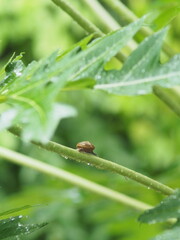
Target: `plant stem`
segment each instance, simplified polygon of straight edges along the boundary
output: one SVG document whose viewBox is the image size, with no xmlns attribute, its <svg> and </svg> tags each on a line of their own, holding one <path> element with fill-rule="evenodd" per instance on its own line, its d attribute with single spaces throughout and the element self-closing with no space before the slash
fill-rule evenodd
<svg viewBox="0 0 180 240">
<path fill-rule="evenodd" d="M 123 17 L 130 23 L 135 21 L 138 20 L 138 17 L 129 9 L 120 1 L 118 0 L 101 0 L 108 5 L 111 9 L 122 17 Z M 162 48 L 166 54 L 170 57 L 172 57 L 174 54 L 173 50 L 169 47 L 167 43 L 164 43 L 162 47 Z M 153 34 L 153 32 L 150 28 L 146 27 L 143 27 L 140 31 L 143 36 L 149 36 Z"/>
<path fill-rule="evenodd" d="M 97 0 L 84 0 L 88 6 L 88 7 L 92 9 L 93 13 L 101 24 L 105 27 L 106 31 L 104 32 L 108 33 L 115 30 L 122 28 L 121 26 L 109 13 Z M 126 48 L 127 48 L 131 51 L 135 49 L 137 47 L 137 43 L 132 39 L 128 44 Z"/>
<path fill-rule="evenodd" d="M 117 0 L 101 0 L 109 7 L 120 16 L 124 18 L 129 22 L 132 22 L 137 20 L 138 18 L 133 12 L 124 5 L 121 1 Z"/>
<path fill-rule="evenodd" d="M 121 25 L 112 17 L 100 3 L 96 0 L 84 0 L 88 6 L 93 12 L 100 22 L 104 25 L 107 30 L 107 32 L 109 32 L 113 30 L 117 30 L 117 29 L 121 28 Z"/>
<path fill-rule="evenodd" d="M 103 37 L 104 35 L 104 33 L 90 21 L 83 17 L 81 13 L 76 10 L 75 8 L 71 7 L 71 5 L 63 0 L 52 0 L 53 2 L 68 14 L 84 29 L 89 33 L 94 34 L 94 37 Z M 124 62 L 127 57 L 122 53 L 120 51 L 116 56 L 120 61 Z"/>
<path fill-rule="evenodd" d="M 75 175 L 66 171 L 50 165 L 46 163 L 40 161 L 36 159 L 31 158 L 24 155 L 2 147 L 0 147 L 0 156 L 14 163 L 19 164 L 23 166 L 29 167 L 38 171 L 60 179 L 66 180 L 65 181 L 95 193 L 108 198 L 115 201 L 119 202 L 136 209 L 139 210 L 145 210 L 153 207 L 149 205 L 140 201 L 134 199 L 110 189 L 83 178 Z"/>
<path fill-rule="evenodd" d="M 173 189 L 154 180 L 144 175 L 134 171 L 116 163 L 112 162 L 90 154 L 78 152 L 78 151 L 73 149 L 54 142 L 50 141 L 46 144 L 43 144 L 38 142 L 32 141 L 32 143 L 39 146 L 40 147 L 49 151 L 55 152 L 70 159 L 85 163 L 89 165 L 95 166 L 97 168 L 110 171 L 121 175 L 140 183 L 146 186 L 150 189 L 153 189 L 163 194 L 168 195 L 172 194 L 174 190 Z M 15 127 L 13 127 L 9 129 L 12 133 L 18 136 L 20 136 L 20 129 Z"/>
<path fill-rule="evenodd" d="M 154 94 L 169 106 L 172 111 L 174 111 L 180 118 L 180 96 L 175 90 L 171 89 L 166 89 L 162 87 L 158 86 L 153 86 L 153 90 Z"/>
<path fill-rule="evenodd" d="M 63 0 L 52 0 L 53 2 L 68 14 L 84 29 L 89 33 L 94 33 L 95 37 L 102 37 L 104 35 L 103 32 L 92 23 L 81 15 L 76 9 L 71 7 L 71 5 Z"/>
</svg>

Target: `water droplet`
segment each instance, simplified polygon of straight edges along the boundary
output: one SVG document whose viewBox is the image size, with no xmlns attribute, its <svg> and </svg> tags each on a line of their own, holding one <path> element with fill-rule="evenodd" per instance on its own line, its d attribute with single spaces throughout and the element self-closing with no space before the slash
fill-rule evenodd
<svg viewBox="0 0 180 240">
<path fill-rule="evenodd" d="M 17 77 L 22 75 L 21 70 L 17 69 L 14 70 L 14 71 Z"/>
<path fill-rule="evenodd" d="M 139 95 L 143 95 L 146 94 L 146 91 L 142 89 L 138 90 L 137 94 Z"/>
<path fill-rule="evenodd" d="M 26 233 L 30 233 L 30 231 L 28 227 L 27 226 L 25 227 Z"/>
<path fill-rule="evenodd" d="M 23 226 L 19 221 L 18 224 L 19 227 Z"/>
</svg>

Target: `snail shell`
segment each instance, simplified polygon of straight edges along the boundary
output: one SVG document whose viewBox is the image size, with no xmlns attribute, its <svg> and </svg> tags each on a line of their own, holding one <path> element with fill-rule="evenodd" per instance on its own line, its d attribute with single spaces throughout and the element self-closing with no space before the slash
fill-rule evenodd
<svg viewBox="0 0 180 240">
<path fill-rule="evenodd" d="M 91 143 L 88 141 L 84 141 L 77 143 L 76 147 L 79 152 L 81 152 L 90 153 L 95 155 L 93 151 L 95 148 L 95 146 Z"/>
</svg>

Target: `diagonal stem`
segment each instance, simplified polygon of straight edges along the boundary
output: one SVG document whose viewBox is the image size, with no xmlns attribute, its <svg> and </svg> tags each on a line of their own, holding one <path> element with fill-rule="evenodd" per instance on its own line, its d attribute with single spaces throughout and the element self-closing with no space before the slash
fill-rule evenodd
<svg viewBox="0 0 180 240">
<path fill-rule="evenodd" d="M 172 194 L 174 190 L 171 188 L 144 175 L 118 164 L 104 159 L 90 154 L 82 153 L 78 152 L 78 151 L 73 149 L 54 142 L 50 141 L 46 144 L 43 144 L 38 142 L 32 141 L 32 143 L 46 150 L 54 152 L 71 159 L 76 161 L 85 163 L 89 165 L 95 166 L 97 168 L 110 171 L 121 175 L 133 180 L 146 186 L 150 189 L 154 189 L 154 190 L 163 194 L 168 195 Z M 21 132 L 19 128 L 15 127 L 13 127 L 9 129 L 12 133 L 18 136 L 20 136 Z"/>
<path fill-rule="evenodd" d="M 33 158 L 28 157 L 24 155 L 2 147 L 0 147 L 0 157 L 1 157 L 12 162 L 20 165 L 23 166 L 29 167 L 38 171 L 54 177 L 58 178 L 82 188 L 90 191 L 95 193 L 99 195 L 110 199 L 124 204 L 138 210 L 145 210 L 151 208 L 152 208 L 152 206 L 145 203 L 132 198 L 120 193 L 93 182 L 91 181 L 75 175 L 66 171 L 53 166 Z"/>
<path fill-rule="evenodd" d="M 99 37 L 103 37 L 104 35 L 104 33 L 96 26 L 90 21 L 87 18 L 83 17 L 81 13 L 74 8 L 66 1 L 66 2 L 63 0 L 52 0 L 54 3 L 68 14 L 84 29 L 89 33 L 94 34 L 94 37 L 98 38 Z M 127 57 L 121 52 L 120 51 L 117 55 L 117 57 L 120 61 L 124 62 Z"/>
<path fill-rule="evenodd" d="M 122 28 L 122 27 L 111 15 L 98 1 L 99 0 L 84 0 L 89 8 L 93 10 L 92 11 L 94 15 L 98 20 L 105 29 L 104 33 L 105 32 L 106 33 L 117 30 L 118 29 Z M 136 49 L 137 45 L 136 41 L 132 39 L 132 40 L 129 41 L 126 47 L 127 50 L 131 52 L 132 51 L 135 49 Z"/>
<path fill-rule="evenodd" d="M 180 90 L 179 92 L 174 89 L 166 89 L 160 86 L 156 85 L 154 86 L 153 87 L 153 93 L 165 103 L 169 106 L 170 109 L 180 117 Z"/>
</svg>

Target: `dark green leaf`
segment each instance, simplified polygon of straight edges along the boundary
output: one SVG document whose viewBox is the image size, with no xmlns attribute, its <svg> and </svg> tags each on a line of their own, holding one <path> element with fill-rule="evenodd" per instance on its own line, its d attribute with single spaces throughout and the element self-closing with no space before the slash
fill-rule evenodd
<svg viewBox="0 0 180 240">
<path fill-rule="evenodd" d="M 176 227 L 175 227 L 170 230 L 168 230 L 161 234 L 156 236 L 155 238 L 151 239 L 152 240 L 179 240 L 180 238 L 180 226 Z"/>
<path fill-rule="evenodd" d="M 15 236 L 24 235 L 30 234 L 30 233 L 43 227 L 46 225 L 47 225 L 47 223 L 39 224 L 26 224 L 22 223 L 23 216 L 21 215 L 18 216 L 9 218 L 1 220 L 0 221 L 0 239 L 6 239 L 6 238 Z"/>
<path fill-rule="evenodd" d="M 171 195 L 166 198 L 158 205 L 154 208 L 146 211 L 141 215 L 140 216 L 138 220 L 141 222 L 148 223 L 153 223 L 162 222 L 167 220 L 171 218 L 180 218 L 180 189 L 178 189 Z"/>
</svg>

